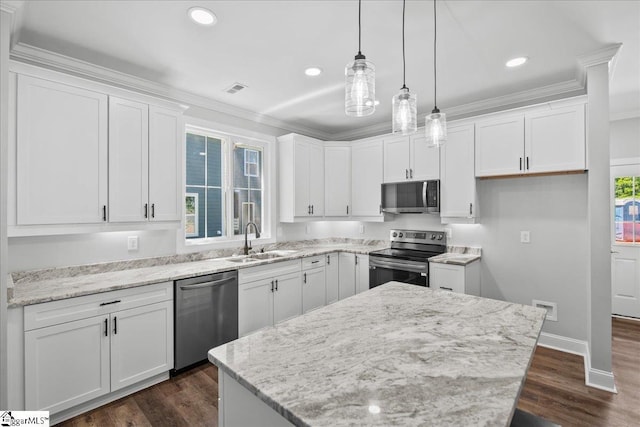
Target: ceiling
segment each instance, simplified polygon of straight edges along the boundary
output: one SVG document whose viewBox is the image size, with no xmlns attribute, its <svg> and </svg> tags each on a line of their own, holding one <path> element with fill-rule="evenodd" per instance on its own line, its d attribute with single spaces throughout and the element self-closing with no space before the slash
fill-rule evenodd
<svg viewBox="0 0 640 427">
<path fill-rule="evenodd" d="M 357 0 L 327 1 L 82 1 L 21 1 L 12 43 L 27 44 L 149 80 L 263 116 L 272 118 L 326 139 L 342 139 L 387 131 L 391 125 L 391 97 L 402 87 L 402 1 L 363 0 L 362 8 L 362 51 L 376 66 L 376 96 L 381 102 L 373 115 L 361 118 L 347 117 L 344 112 L 344 67 L 358 51 L 358 4 Z M 468 1 L 438 0 L 438 105 L 442 111 L 461 111 L 460 107 L 495 98 L 497 104 L 515 94 L 546 87 L 546 93 L 566 92 L 580 83 L 578 58 L 621 42 L 610 87 L 611 117 L 640 116 L 640 1 Z M 419 126 L 433 107 L 433 3 L 429 1 L 406 1 L 406 84 L 418 98 Z M 218 24 L 210 27 L 195 25 L 186 14 L 191 6 L 207 7 L 217 15 Z M 516 70 L 505 67 L 506 60 L 516 56 L 529 56 L 529 62 Z M 325 70 L 318 78 L 306 77 L 303 69 L 313 65 Z M 247 84 L 247 89 L 232 95 L 224 91 L 236 82 Z"/>
</svg>

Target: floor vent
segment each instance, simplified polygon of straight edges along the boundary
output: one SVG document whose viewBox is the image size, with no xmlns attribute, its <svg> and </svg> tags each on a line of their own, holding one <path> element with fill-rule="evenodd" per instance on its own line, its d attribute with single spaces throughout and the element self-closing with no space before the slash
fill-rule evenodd
<svg viewBox="0 0 640 427">
<path fill-rule="evenodd" d="M 234 94 L 246 88 L 247 86 L 243 84 L 236 82 L 225 90 L 227 93 Z"/>
</svg>

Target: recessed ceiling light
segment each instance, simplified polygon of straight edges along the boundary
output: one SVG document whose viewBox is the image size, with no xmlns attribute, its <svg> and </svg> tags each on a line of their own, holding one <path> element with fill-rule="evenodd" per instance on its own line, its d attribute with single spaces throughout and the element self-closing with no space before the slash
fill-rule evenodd
<svg viewBox="0 0 640 427">
<path fill-rule="evenodd" d="M 199 24 L 209 26 L 214 25 L 217 21 L 216 15 L 209 10 L 201 7 L 193 7 L 188 10 L 188 14 L 193 21 Z"/>
<path fill-rule="evenodd" d="M 506 66 L 511 68 L 520 66 L 527 62 L 529 58 L 525 57 L 519 57 L 511 59 L 510 60 L 506 62 Z"/>
<path fill-rule="evenodd" d="M 322 69 L 318 67 L 310 67 L 306 69 L 305 70 L 305 75 L 313 77 L 318 76 L 322 73 Z"/>
</svg>

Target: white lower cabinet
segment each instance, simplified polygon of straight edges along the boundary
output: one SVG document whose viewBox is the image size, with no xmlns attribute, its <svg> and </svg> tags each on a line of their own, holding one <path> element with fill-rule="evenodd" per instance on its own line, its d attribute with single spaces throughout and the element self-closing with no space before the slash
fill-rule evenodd
<svg viewBox="0 0 640 427">
<path fill-rule="evenodd" d="M 239 280 L 238 297 L 238 321 L 239 337 L 244 336 L 252 332 L 275 324 L 302 314 L 302 298 L 301 265 L 300 259 L 261 266 L 240 269 L 238 275 Z"/>
<path fill-rule="evenodd" d="M 159 284 L 28 306 L 24 309 L 25 341 L 25 406 L 27 410 L 46 410 L 53 414 L 173 369 L 173 282 Z"/>
<path fill-rule="evenodd" d="M 339 300 L 369 289 L 369 256 L 365 255 L 349 253 L 340 253 L 339 258 Z"/>
<path fill-rule="evenodd" d="M 331 253 L 326 255 L 325 266 L 326 294 L 326 304 L 329 304 L 338 301 L 339 295 L 339 253 Z"/>
<path fill-rule="evenodd" d="M 302 259 L 302 296 L 303 314 L 315 309 L 326 305 L 326 282 L 325 259 L 325 255 L 321 255 Z"/>
<path fill-rule="evenodd" d="M 433 289 L 437 289 L 480 296 L 480 261 L 475 261 L 466 265 L 460 265 L 437 263 L 430 262 L 429 266 L 429 286 Z"/>
</svg>

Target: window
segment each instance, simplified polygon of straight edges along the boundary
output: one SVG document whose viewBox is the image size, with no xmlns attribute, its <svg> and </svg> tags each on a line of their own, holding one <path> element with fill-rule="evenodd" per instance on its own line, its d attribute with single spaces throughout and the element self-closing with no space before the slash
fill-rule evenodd
<svg viewBox="0 0 640 427">
<path fill-rule="evenodd" d="M 254 222 L 264 235 L 264 201 L 265 197 L 264 178 L 264 158 L 266 143 L 214 132 L 209 130 L 188 126 L 186 136 L 186 157 L 185 216 L 184 220 L 185 236 L 187 241 L 213 242 L 219 240 L 237 240 L 236 236 L 243 235 L 248 222 Z"/>
<path fill-rule="evenodd" d="M 614 209 L 615 239 L 616 243 L 640 243 L 640 176 L 624 176 L 614 178 L 615 205 Z"/>
</svg>

